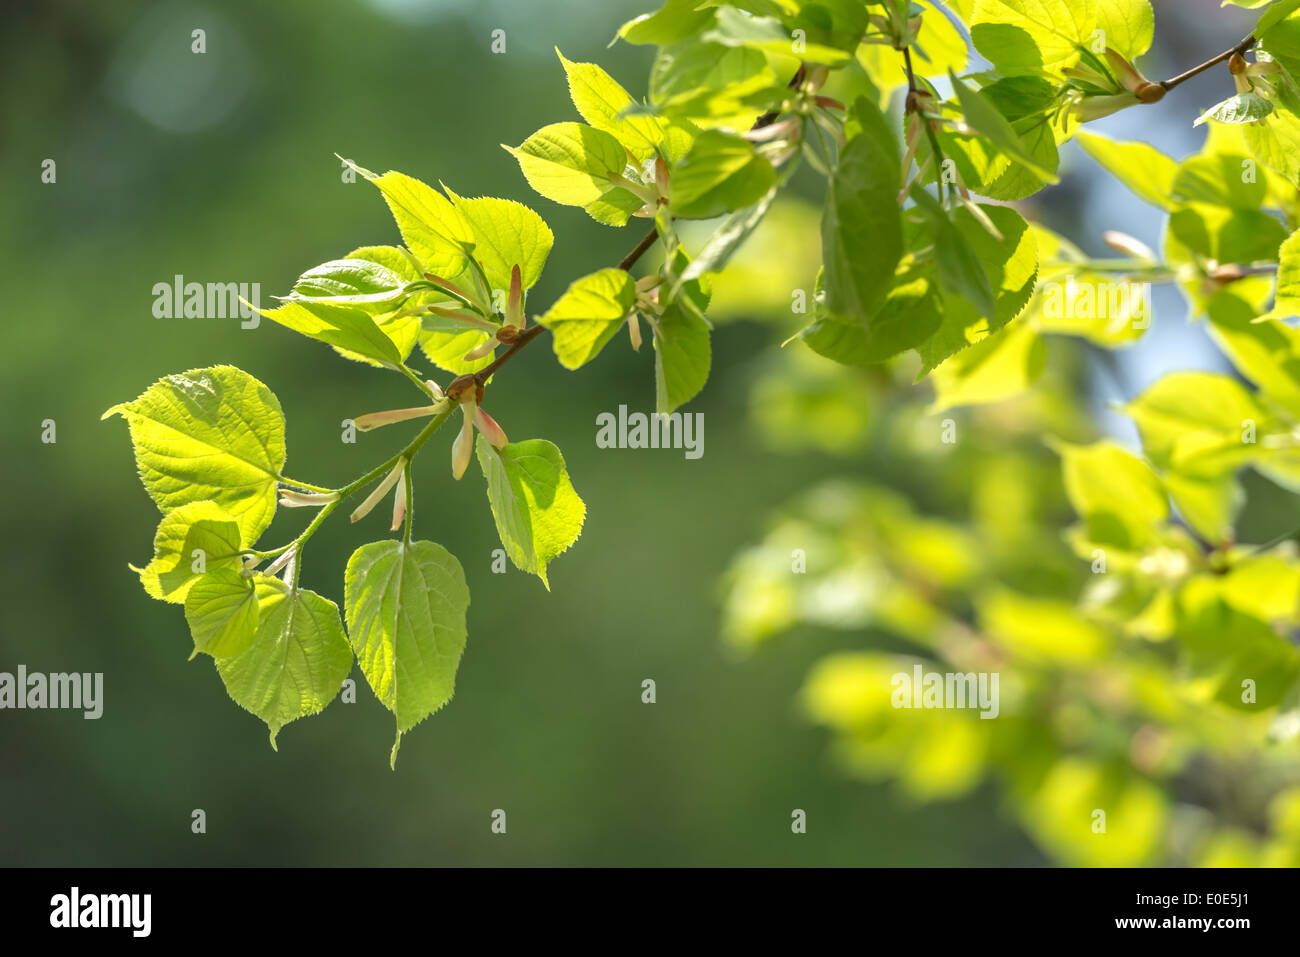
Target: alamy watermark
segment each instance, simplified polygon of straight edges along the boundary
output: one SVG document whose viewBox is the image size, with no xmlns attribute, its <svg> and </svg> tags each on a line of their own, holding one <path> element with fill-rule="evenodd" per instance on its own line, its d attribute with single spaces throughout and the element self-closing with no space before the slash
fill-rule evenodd
<svg viewBox="0 0 1300 957">
<path fill-rule="evenodd" d="M 703 453 L 704 413 L 628 413 L 626 405 L 619 405 L 617 414 L 602 411 L 596 418 L 596 445 L 600 448 L 640 449 L 644 448 L 659 449 L 664 448 L 685 449 L 685 459 L 699 459 Z"/>
<path fill-rule="evenodd" d="M 133 936 L 139 938 L 148 937 L 151 932 L 151 894 L 84 894 L 74 885 L 68 894 L 57 894 L 51 897 L 50 927 L 61 929 L 92 928 L 125 928 L 131 930 Z"/>
<path fill-rule="evenodd" d="M 103 673 L 50 673 L 28 672 L 25 665 L 19 664 L 16 673 L 0 672 L 0 709 L 61 709 L 82 710 L 84 719 L 93 720 L 100 718 L 103 712 Z"/>
<path fill-rule="evenodd" d="M 1115 320 L 1131 324 L 1134 329 L 1147 329 L 1151 318 L 1152 283 L 1077 281 L 1073 275 L 1066 277 L 1065 282 L 1051 281 L 1043 283 L 1043 313 L 1046 319 L 1092 319 Z"/>
<path fill-rule="evenodd" d="M 894 690 L 891 696 L 892 707 L 902 709 L 979 709 L 981 719 L 997 718 L 999 710 L 999 673 L 949 673 L 925 672 L 918 662 L 911 672 L 898 672 L 890 678 Z"/>
<path fill-rule="evenodd" d="M 153 315 L 157 318 L 241 319 L 240 326 L 245 329 L 256 329 L 260 322 L 260 283 L 248 283 L 186 282 L 182 274 L 176 274 L 171 282 L 159 282 L 152 285 Z"/>
</svg>

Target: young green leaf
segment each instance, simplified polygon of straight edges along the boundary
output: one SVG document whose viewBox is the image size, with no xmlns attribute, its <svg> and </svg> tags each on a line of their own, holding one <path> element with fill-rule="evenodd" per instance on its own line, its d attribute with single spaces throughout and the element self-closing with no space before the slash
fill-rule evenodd
<svg viewBox="0 0 1300 957">
<path fill-rule="evenodd" d="M 553 233 L 540 216 L 530 208 L 514 201 L 490 197 L 462 198 L 444 187 L 458 210 L 470 224 L 475 236 L 474 255 L 482 267 L 493 290 L 509 291 L 512 269 L 517 265 L 520 269 L 523 290 L 531 288 L 539 279 L 554 241 Z"/>
<path fill-rule="evenodd" d="M 1169 518 L 1169 502 L 1160 480 L 1145 462 L 1111 442 L 1099 442 L 1086 446 L 1059 443 L 1065 489 L 1073 508 L 1087 524 L 1090 541 L 1129 550 L 1143 549 L 1153 537 L 1153 530 Z"/>
<path fill-rule="evenodd" d="M 666 414 L 693 399 L 703 388 L 709 375 L 711 361 L 710 330 L 708 322 L 681 302 L 675 301 L 667 306 L 658 321 L 657 332 L 654 338 L 655 358 L 656 412 Z"/>
<path fill-rule="evenodd" d="M 616 187 L 615 181 L 623 175 L 628 162 L 627 153 L 622 143 L 608 132 L 578 122 L 563 122 L 544 127 L 530 136 L 518 147 L 503 147 L 514 156 L 531 188 L 541 195 L 563 205 L 585 206 L 599 200 Z"/>
<path fill-rule="evenodd" d="M 488 340 L 490 333 L 467 327 L 464 331 L 425 331 L 420 338 L 420 347 L 430 361 L 438 367 L 455 375 L 477 372 L 491 363 L 492 355 L 466 361 L 464 356 Z"/>
<path fill-rule="evenodd" d="M 636 45 L 667 45 L 694 36 L 711 25 L 714 19 L 714 12 L 710 9 L 697 9 L 699 0 L 667 0 L 663 7 L 653 13 L 643 14 L 624 24 L 618 31 L 617 38 Z"/>
<path fill-rule="evenodd" d="M 242 568 L 240 526 L 230 513 L 212 501 L 199 501 L 182 505 L 164 515 L 155 534 L 153 558 L 145 568 L 137 570 L 146 593 L 154 598 L 175 603 L 183 603 L 194 583 L 206 574 L 222 570 L 238 571 Z"/>
<path fill-rule="evenodd" d="M 185 598 L 185 614 L 194 642 L 192 658 L 201 652 L 216 658 L 234 657 L 246 650 L 256 636 L 258 623 L 258 602 L 254 581 L 237 570 L 223 567 L 213 569 L 193 583 Z"/>
<path fill-rule="evenodd" d="M 1202 372 L 1182 372 L 1167 374 L 1125 407 L 1125 412 L 1133 418 L 1141 436 L 1146 455 L 1157 467 L 1196 477 L 1213 478 L 1232 472 L 1255 457 L 1258 447 L 1254 440 L 1264 433 L 1270 417 L 1252 393 L 1229 376 Z"/>
<path fill-rule="evenodd" d="M 358 258 L 345 258 L 324 263 L 302 274 L 295 283 L 290 297 L 296 299 L 324 300 L 332 304 L 359 307 L 373 315 L 391 310 L 393 303 L 403 296 L 405 282 L 397 274 L 383 265 Z"/>
<path fill-rule="evenodd" d="M 445 277 L 455 277 L 466 267 L 468 253 L 473 252 L 475 239 L 471 226 L 446 197 L 422 181 L 401 173 L 392 171 L 379 175 L 354 167 L 381 190 L 407 246 L 427 271 Z"/>
<path fill-rule="evenodd" d="M 1115 141 L 1088 131 L 1079 131 L 1078 142 L 1087 153 L 1139 197 L 1158 208 L 1168 210 L 1173 207 L 1173 186 L 1178 170 L 1178 163 L 1147 143 Z"/>
<path fill-rule="evenodd" d="M 842 364 L 860 366 L 878 363 L 918 345 L 937 330 L 942 320 L 931 280 L 925 277 L 901 279 L 890 292 L 882 308 L 865 323 L 855 320 L 847 320 L 830 313 L 821 313 L 816 320 L 799 333 L 799 338 L 817 353 Z"/>
<path fill-rule="evenodd" d="M 756 49 L 697 42 L 674 48 L 661 49 L 652 69 L 650 83 L 650 99 L 664 115 L 689 119 L 705 126 L 728 125 L 744 129 L 744 117 L 754 117 L 756 101 L 764 105 L 785 93 L 784 83 L 778 80 L 763 53 Z M 769 96 L 760 96 L 765 91 L 770 91 Z"/>
<path fill-rule="evenodd" d="M 990 141 L 996 147 L 1038 177 L 1048 183 L 1055 183 L 1059 180 L 1054 171 L 1042 162 L 1039 157 L 1032 154 L 1011 124 L 983 94 L 965 83 L 950 71 L 949 77 L 968 125 Z"/>
<path fill-rule="evenodd" d="M 776 172 L 768 160 L 756 152 L 753 144 L 736 135 L 717 131 L 706 131 L 698 136 L 690 150 L 672 171 L 669 207 L 678 218 L 712 218 L 753 204 L 761 199 L 776 182 Z"/>
<path fill-rule="evenodd" d="M 580 115 L 591 126 L 611 134 L 641 162 L 651 158 L 661 148 L 669 162 L 681 157 L 690 146 L 692 134 L 684 125 L 636 112 L 641 107 L 606 71 L 594 64 L 569 61 L 557 50 L 568 79 L 571 98 Z"/>
<path fill-rule="evenodd" d="M 853 110 L 863 129 L 842 150 L 828 186 L 821 227 L 827 307 L 831 313 L 864 321 L 876 313 L 891 288 L 895 268 L 903 253 L 902 221 L 897 196 L 900 184 L 899 162 L 888 125 L 878 106 L 860 97 Z"/>
<path fill-rule="evenodd" d="M 265 317 L 287 328 L 306 336 L 330 344 L 347 357 L 352 354 L 393 369 L 401 364 L 402 358 L 394 341 L 380 329 L 373 318 L 361 309 L 313 300 L 291 300 L 274 309 L 258 311 Z"/>
<path fill-rule="evenodd" d="M 345 604 L 348 633 L 363 674 L 377 697 L 396 717 L 398 735 L 391 754 L 394 766 L 402 734 L 442 707 L 453 696 L 456 672 L 467 640 L 466 613 L 471 598 L 460 562 L 443 547 L 429 541 L 402 542 L 393 540 L 364 544 L 351 555 L 345 574 Z"/>
<path fill-rule="evenodd" d="M 320 713 L 337 695 L 352 666 L 353 656 L 341 623 L 337 605 L 312 591 L 295 590 L 279 579 L 259 575 L 254 579 L 259 616 L 257 630 L 251 643 L 242 651 L 230 657 L 216 658 L 216 667 L 232 700 L 267 724 L 273 749 L 281 727 L 299 718 Z"/>
<path fill-rule="evenodd" d="M 1131 62 L 1146 53 L 1150 48 L 1154 38 L 1154 14 L 1149 0 L 1092 0 L 1096 10 L 1096 29 L 1101 30 L 1107 49 L 1113 49 Z"/>
<path fill-rule="evenodd" d="M 1079 48 L 1088 44 L 1096 27 L 1096 10 L 1091 0 L 977 0 L 970 23 L 972 41 L 975 46 L 1003 75 L 1034 74 L 1041 72 L 1058 73 L 1079 59 Z"/>
<path fill-rule="evenodd" d="M 1046 358 L 1045 346 L 1036 330 L 1027 322 L 1019 321 L 991 334 L 942 362 L 930 373 L 937 396 L 929 411 L 934 414 L 954 407 L 995 403 L 1014 397 L 1029 388 L 1042 373 Z"/>
<path fill-rule="evenodd" d="M 546 569 L 549 562 L 572 545 L 580 535 L 586 512 L 585 505 L 573 489 L 560 451 L 550 442 L 538 439 L 512 443 L 498 452 L 480 434 L 476 447 L 477 457 L 486 479 L 489 500 L 500 540 L 512 562 L 523 571 L 537 575 L 549 591 Z"/>
<path fill-rule="evenodd" d="M 127 420 L 135 450 L 136 463 L 145 489 L 164 514 L 189 503 L 210 501 L 227 510 L 238 523 L 244 542 L 252 545 L 272 520 L 276 502 L 276 482 L 286 458 L 283 414 L 278 400 L 265 385 L 232 365 L 193 370 L 161 379 L 134 401 L 117 405 L 105 412 L 103 418 L 119 413 Z"/>
<path fill-rule="evenodd" d="M 618 330 L 631 310 L 636 294 L 635 285 L 628 272 L 615 268 L 607 268 L 574 281 L 550 309 L 537 320 L 552 331 L 553 347 L 558 360 L 568 369 L 576 369 L 593 359 Z"/>
</svg>

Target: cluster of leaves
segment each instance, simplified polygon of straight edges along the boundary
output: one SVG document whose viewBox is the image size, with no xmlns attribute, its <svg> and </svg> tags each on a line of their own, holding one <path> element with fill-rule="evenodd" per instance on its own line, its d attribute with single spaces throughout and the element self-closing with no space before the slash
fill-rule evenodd
<svg viewBox="0 0 1300 957">
<path fill-rule="evenodd" d="M 557 448 L 541 439 L 511 443 L 482 405 L 485 390 L 511 356 L 545 333 L 564 369 L 588 364 L 626 327 L 633 349 L 650 330 L 657 411 L 668 414 L 700 393 L 710 373 L 711 295 L 800 167 L 825 180 L 813 317 L 791 339 L 844 372 L 863 368 L 876 389 L 929 376 L 937 410 L 990 404 L 1025 393 L 1047 369 L 1047 339 L 1118 347 L 1140 338 L 1151 317 L 1086 301 L 1099 282 L 1174 281 L 1253 388 L 1225 375 L 1179 374 L 1162 380 L 1127 406 L 1143 437 L 1142 456 L 1059 429 L 1060 480 L 1030 452 L 984 450 L 991 512 L 969 526 L 921 517 L 883 489 L 838 483 L 811 492 L 731 576 L 727 632 L 747 644 L 801 622 L 894 633 L 951 670 L 1005 674 L 1003 714 L 992 722 L 961 712 L 892 710 L 887 680 L 903 659 L 875 651 L 826 660 L 810 679 L 806 699 L 817 718 L 836 728 L 854 766 L 930 797 L 963 793 L 996 767 L 1042 844 L 1069 861 L 1128 863 L 1155 859 L 1171 844 L 1171 793 L 1196 768 L 1269 766 L 1275 826 L 1254 838 L 1228 817 L 1198 847 L 1196 860 L 1282 860 L 1296 848 L 1296 763 L 1277 754 L 1300 728 L 1300 656 L 1288 638 L 1300 624 L 1300 563 L 1288 545 L 1239 545 L 1232 535 L 1246 466 L 1291 489 L 1300 481 L 1300 340 L 1286 322 L 1300 299 L 1300 91 L 1300 0 L 1268 4 L 1255 34 L 1220 57 L 1235 94 L 1201 118 L 1213 131 L 1202 152 L 1184 161 L 1080 131 L 1082 124 L 1124 108 L 1150 109 L 1183 80 L 1149 81 L 1135 65 L 1154 41 L 1148 0 L 750 0 L 742 5 L 672 0 L 620 29 L 622 41 L 657 47 L 646 100 L 637 100 L 599 66 L 560 58 L 579 119 L 546 125 L 509 150 L 535 192 L 617 229 L 639 220 L 653 229 L 622 261 L 579 278 L 530 325 L 526 303 L 554 240 L 540 215 L 509 199 L 461 197 L 397 172 L 356 171 L 382 192 L 403 245 L 361 248 L 306 272 L 267 317 L 352 359 L 404 375 L 428 404 L 357 417 L 359 430 L 422 417 L 429 420 L 399 452 L 346 486 L 331 489 L 285 478 L 284 419 L 273 393 L 249 374 L 223 365 L 167 377 L 113 412 L 128 420 L 143 484 L 162 512 L 153 559 L 139 574 L 149 595 L 184 605 L 197 653 L 210 654 L 233 699 L 278 730 L 330 702 L 356 659 L 376 695 L 395 715 L 400 736 L 449 700 L 466 638 L 467 589 L 461 564 L 439 544 L 413 540 L 414 457 L 459 406 L 464 422 L 450 452 L 455 479 L 477 458 L 503 548 L 517 567 L 546 581 L 548 563 L 577 540 L 586 513 Z M 1062 147 L 1073 139 L 1169 220 L 1161 255 L 1118 236 L 1119 260 L 1096 260 L 1009 205 L 1056 183 Z M 343 608 L 297 585 L 302 552 L 317 528 L 345 500 L 370 488 L 353 521 L 393 493 L 393 537 L 359 547 L 344 572 Z M 278 504 L 319 509 L 300 536 L 282 547 L 257 548 Z M 1059 548 L 1032 541 L 1066 501 L 1080 518 Z M 1092 841 L 1089 810 L 1109 807 L 1115 841 Z M 453 378 L 443 387 L 411 367 L 415 352 Z M 630 270 L 655 242 L 662 264 L 638 279 Z M 791 575 L 791 550 L 809 555 L 808 574 Z M 971 72 L 968 38 L 990 68 Z M 819 411 L 833 410 L 844 392 L 821 396 Z"/>
<path fill-rule="evenodd" d="M 927 516 L 885 486 L 835 481 L 811 490 L 782 509 L 762 543 L 740 554 L 728 575 L 725 621 L 728 638 L 746 648 L 787 630 L 810 626 L 868 632 L 882 649 L 829 655 L 809 674 L 802 697 L 810 716 L 835 730 L 838 751 L 855 774 L 893 780 L 918 799 L 954 798 L 993 776 L 1028 832 L 1055 858 L 1078 864 L 1300 864 L 1300 557 L 1284 526 L 1251 545 L 1238 540 L 1239 515 L 1250 505 L 1240 478 L 1250 468 L 1280 495 L 1296 492 L 1300 335 L 1290 321 L 1300 312 L 1300 145 L 1295 81 L 1300 2 L 1263 3 L 1256 32 L 1192 74 L 1219 65 L 1234 95 L 1192 122 L 1209 126 L 1203 149 L 1178 162 L 1145 143 L 1117 142 L 1079 128 L 1119 108 L 1149 109 L 1182 79 L 1151 84 L 1133 65 L 1152 44 L 1154 21 L 1148 2 L 949 2 L 992 69 L 962 77 L 953 65 L 945 100 L 919 65 L 910 84 L 879 49 L 858 57 L 885 108 L 903 99 L 904 141 L 885 138 L 897 124 L 879 125 L 870 152 L 903 159 L 897 211 L 882 201 L 858 245 L 835 215 L 838 182 L 849 175 L 853 138 L 839 151 L 822 220 L 824 262 L 816 320 L 798 335 L 818 353 L 861 371 L 856 380 L 795 362 L 764 380 L 762 388 L 811 411 L 777 415 L 763 401 L 761 428 L 776 444 L 850 455 L 862 446 L 786 423 L 816 417 L 853 425 L 920 495 L 918 476 L 942 474 L 958 520 Z M 1141 437 L 1140 455 L 1104 439 L 1070 407 L 1071 340 L 1116 350 L 1141 339 L 1153 318 L 1126 300 L 1101 303 L 1107 289 L 1135 283 L 1173 283 L 1239 374 L 1180 372 L 1163 377 L 1123 406 Z M 1100 260 L 1009 208 L 974 200 L 1016 201 L 1050 186 L 1069 139 L 1166 219 L 1159 253 L 1121 234 L 1107 239 L 1122 255 Z M 995 721 L 970 710 L 893 708 L 893 677 L 917 664 L 930 673 L 999 673 L 1002 709 Z M 917 373 L 930 376 L 935 398 L 927 413 L 965 407 L 957 446 L 916 450 L 923 413 L 892 398 Z M 1041 536 L 1070 510 L 1076 517 L 1057 546 Z M 859 204 L 842 222 L 870 220 L 860 189 L 846 188 Z M 914 43 L 924 47 L 931 21 L 924 15 Z M 1095 809 L 1107 811 L 1106 834 L 1095 832 Z M 868 111 L 859 99 L 853 110 L 866 133 Z"/>
</svg>

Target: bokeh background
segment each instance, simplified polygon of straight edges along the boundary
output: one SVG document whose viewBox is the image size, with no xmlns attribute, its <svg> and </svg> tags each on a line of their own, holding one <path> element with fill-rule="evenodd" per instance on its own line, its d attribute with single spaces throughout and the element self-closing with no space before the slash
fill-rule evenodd
<svg viewBox="0 0 1300 957">
<path fill-rule="evenodd" d="M 105 717 L 94 723 L 73 712 L 0 712 L 0 863 L 18 865 L 497 865 L 1044 864 L 988 787 L 953 805 L 920 805 L 887 785 L 851 780 L 798 706 L 797 692 L 812 661 L 861 637 L 810 629 L 742 656 L 720 638 L 720 579 L 733 553 L 761 534 L 769 510 L 827 473 L 910 482 L 864 448 L 846 460 L 801 447 L 782 455 L 762 431 L 782 414 L 764 397 L 779 336 L 769 322 L 728 321 L 716 330 L 711 383 L 690 409 L 705 413 L 705 457 L 688 462 L 677 452 L 597 450 L 594 421 L 600 411 L 653 406 L 652 356 L 613 348 L 579 374 L 564 372 L 545 348 L 526 352 L 493 389 L 489 407 L 513 438 L 546 437 L 560 445 L 590 513 L 580 543 L 552 566 L 552 593 L 522 573 L 491 574 L 496 537 L 477 470 L 453 483 L 444 442 L 431 444 L 418 477 L 419 533 L 460 556 L 471 586 L 470 637 L 452 704 L 405 737 L 397 773 L 387 767 L 394 723 L 354 671 L 359 699 L 286 727 L 273 753 L 260 722 L 231 703 L 207 657 L 186 663 L 191 645 L 180 609 L 147 599 L 126 564 L 147 561 L 158 513 L 137 483 L 124 424 L 99 415 L 166 374 L 225 361 L 246 369 L 278 393 L 288 419 L 289 475 L 339 485 L 393 452 L 405 435 L 379 432 L 340 444 L 342 418 L 412 403 L 411 387 L 266 322 L 254 332 L 217 320 L 153 318 L 151 288 L 158 281 L 260 282 L 265 302 L 307 268 L 361 245 L 396 242 L 398 234 L 376 190 L 342 181 L 335 151 L 375 170 L 397 169 L 470 195 L 499 195 L 532 204 L 552 224 L 557 242 L 533 302 L 549 303 L 573 277 L 616 261 L 642 234 L 637 226 L 617 232 L 531 194 L 501 143 L 517 143 L 542 124 L 575 118 L 553 47 L 575 60 L 596 60 L 641 96 L 651 52 L 608 43 L 619 25 L 654 0 L 360 0 L 44 2 L 7 8 L 0 44 L 0 227 L 5 327 L 0 363 L 3 452 L 0 670 L 104 672 Z M 1112 367 L 1083 368 L 1088 400 L 1109 429 L 1105 405 L 1171 368 L 1221 367 L 1173 292 L 1159 292 L 1156 329 Z M 1096 252 L 1103 228 L 1121 228 L 1157 246 L 1156 219 L 1071 148 L 1064 183 L 1027 210 Z M 1156 0 L 1158 49 L 1143 62 L 1149 75 L 1170 76 L 1247 33 L 1250 17 L 1207 0 Z M 1119 137 L 1151 139 L 1181 157 L 1205 135 L 1189 123 L 1220 89 L 1205 76 L 1179 90 L 1159 112 L 1116 116 L 1099 127 Z M 375 514 L 360 527 L 328 522 L 306 553 L 303 584 L 338 601 L 348 554 L 385 531 Z M 776 221 L 795 273 L 816 250 L 816 230 L 794 213 Z M 304 520 L 296 512 L 278 517 L 264 542 L 288 540 Z M 508 835 L 489 832 L 494 808 L 508 811 Z M 808 812 L 808 834 L 791 834 L 793 808 Z M 40 443 L 41 420 L 57 421 L 57 444 Z M 208 834 L 191 834 L 192 809 L 206 810 Z M 642 679 L 657 681 L 658 703 L 641 704 Z M 491 30 L 506 30 L 507 53 L 490 53 Z M 57 160 L 57 182 L 40 182 L 43 159 Z M 189 51 L 194 28 L 206 30 L 207 53 Z M 815 204 L 816 180 L 795 184 Z"/>
</svg>

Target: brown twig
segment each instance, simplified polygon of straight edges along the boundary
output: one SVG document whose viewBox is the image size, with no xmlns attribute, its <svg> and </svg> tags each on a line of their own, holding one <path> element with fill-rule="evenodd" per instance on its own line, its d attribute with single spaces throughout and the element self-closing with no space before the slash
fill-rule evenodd
<svg viewBox="0 0 1300 957">
<path fill-rule="evenodd" d="M 1166 91 L 1173 89 L 1181 84 L 1218 64 L 1230 59 L 1234 55 L 1243 54 L 1252 48 L 1257 42 L 1256 38 L 1252 35 L 1244 39 L 1234 47 L 1175 77 L 1159 82 Z"/>
</svg>

